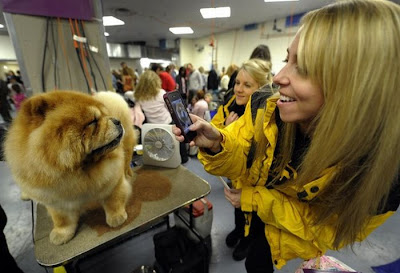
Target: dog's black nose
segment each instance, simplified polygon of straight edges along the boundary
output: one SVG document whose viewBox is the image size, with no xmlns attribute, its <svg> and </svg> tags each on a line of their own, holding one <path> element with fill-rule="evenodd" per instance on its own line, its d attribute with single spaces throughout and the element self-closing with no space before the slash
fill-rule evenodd
<svg viewBox="0 0 400 273">
<path fill-rule="evenodd" d="M 118 120 L 113 118 L 112 121 L 114 124 L 118 126 L 119 125 L 121 125 L 121 122 Z"/>
</svg>

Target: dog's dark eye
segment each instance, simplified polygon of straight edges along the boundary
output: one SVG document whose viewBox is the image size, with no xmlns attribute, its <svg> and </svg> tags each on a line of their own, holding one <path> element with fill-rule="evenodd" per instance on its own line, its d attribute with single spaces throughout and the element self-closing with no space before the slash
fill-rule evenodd
<svg viewBox="0 0 400 273">
<path fill-rule="evenodd" d="M 95 117 L 92 121 L 87 124 L 87 126 L 94 125 L 95 125 L 98 121 Z"/>
</svg>

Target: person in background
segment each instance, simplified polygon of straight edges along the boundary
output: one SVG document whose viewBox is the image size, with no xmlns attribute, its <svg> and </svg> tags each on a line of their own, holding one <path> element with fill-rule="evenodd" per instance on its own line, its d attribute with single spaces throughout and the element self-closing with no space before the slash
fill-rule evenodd
<svg viewBox="0 0 400 273">
<path fill-rule="evenodd" d="M 10 81 L 7 86 L 11 93 L 11 95 L 15 94 L 16 92 L 13 88 L 13 86 L 19 86 L 20 89 L 24 92 L 25 92 L 25 89 L 23 85 L 17 81 L 17 77 L 15 76 L 11 76 L 10 79 Z"/>
<path fill-rule="evenodd" d="M 191 112 L 191 113 L 196 115 L 204 119 L 205 117 L 206 111 L 210 110 L 209 109 L 209 103 L 211 102 L 212 98 L 211 94 L 207 93 L 207 95 L 204 90 L 199 90 L 196 95 L 196 101 Z"/>
<path fill-rule="evenodd" d="M 246 106 L 251 96 L 254 92 L 262 87 L 267 90 L 271 89 L 272 84 L 271 63 L 260 59 L 250 59 L 242 64 L 239 70 L 234 88 L 234 95 L 227 101 L 226 101 L 219 107 L 217 112 L 211 121 L 212 124 L 221 129 L 236 121 L 240 117 L 244 114 Z M 245 237 L 244 229 L 245 225 L 245 216 L 240 208 L 235 208 L 234 211 L 235 226 L 234 230 L 229 233 L 226 238 L 226 243 L 228 247 L 234 248 L 232 255 L 233 259 L 238 261 L 242 260 L 246 257 L 252 238 L 251 236 Z M 239 187 L 234 179 L 232 182 L 233 189 Z"/>
<path fill-rule="evenodd" d="M 238 70 L 238 76 L 236 79 L 236 83 L 233 90 L 233 95 L 230 97 L 220 105 L 217 112 L 211 122 L 214 125 L 218 128 L 224 128 L 242 116 L 244 112 L 251 95 L 257 90 L 266 85 L 266 88 L 271 88 L 272 82 L 271 63 L 260 59 L 250 59 L 242 64 L 242 65 Z"/>
<path fill-rule="evenodd" d="M 6 75 L 6 79 L 7 85 L 11 82 L 11 78 L 16 77 L 15 72 L 11 70 L 10 70 L 4 75 Z"/>
<path fill-rule="evenodd" d="M 212 93 L 213 96 L 216 100 L 218 98 L 219 88 L 219 78 L 217 73 L 213 65 L 210 71 L 209 72 L 207 80 L 207 90 Z"/>
<path fill-rule="evenodd" d="M 238 70 L 238 66 L 234 64 L 231 64 L 228 68 L 226 72 L 227 73 L 223 75 L 221 79 L 220 84 L 221 91 L 225 91 L 225 93 L 228 89 L 228 87 L 229 81 L 233 73 Z"/>
<path fill-rule="evenodd" d="M 176 78 L 177 90 L 179 91 L 186 105 L 188 104 L 187 97 L 188 91 L 187 87 L 188 89 L 186 78 L 186 70 L 184 66 L 183 66 L 179 68 L 178 76 L 177 74 Z"/>
<path fill-rule="evenodd" d="M 17 73 L 16 78 L 17 78 L 17 82 L 23 85 L 24 85 L 24 83 L 22 79 L 22 76 L 20 70 L 17 70 L 16 73 Z"/>
<path fill-rule="evenodd" d="M 23 273 L 23 272 L 19 267 L 16 262 L 14 258 L 11 254 L 9 250 L 6 238 L 4 233 L 4 229 L 7 223 L 7 218 L 6 214 L 0 203 L 0 248 L 1 266 L 4 270 L 4 272 L 17 273 Z"/>
<path fill-rule="evenodd" d="M 123 92 L 132 91 L 134 90 L 134 79 L 131 75 L 129 71 L 129 68 L 125 67 L 122 70 L 122 80 Z"/>
<path fill-rule="evenodd" d="M 8 99 L 9 94 L 9 90 L 7 86 L 7 84 L 4 80 L 0 79 L 0 113 L 5 123 L 10 123 L 12 122 L 12 118 L 10 112 L 11 107 L 10 106 Z"/>
<path fill-rule="evenodd" d="M 137 77 L 133 69 L 126 64 L 125 62 L 121 62 L 120 64 L 122 69 L 122 72 L 123 76 L 124 70 L 132 79 L 132 89 L 130 90 L 134 90 L 137 81 Z"/>
<path fill-rule="evenodd" d="M 153 70 L 160 78 L 162 83 L 161 85 L 162 89 L 163 89 L 168 92 L 170 91 L 174 91 L 176 89 L 176 85 L 175 81 L 172 77 L 168 72 L 164 71 L 163 67 L 159 64 L 157 63 L 155 63 L 151 65 L 151 70 Z"/>
<path fill-rule="evenodd" d="M 194 96 L 191 101 L 192 102 L 188 103 L 187 109 L 189 113 L 193 113 L 192 112 L 197 101 L 197 96 Z"/>
<path fill-rule="evenodd" d="M 206 91 L 207 85 L 207 79 L 208 77 L 205 71 L 204 67 L 200 66 L 199 69 L 198 69 L 202 76 L 203 86 L 202 90 Z"/>
<path fill-rule="evenodd" d="M 269 61 L 271 61 L 271 56 L 270 51 L 268 46 L 263 44 L 260 44 L 255 48 L 251 54 L 250 59 L 257 58 Z"/>
<path fill-rule="evenodd" d="M 115 75 L 116 71 L 114 70 L 113 69 L 111 73 L 112 79 L 112 85 L 115 91 L 117 91 L 117 79 Z"/>
<path fill-rule="evenodd" d="M 165 104 L 163 97 L 163 95 L 167 92 L 161 88 L 161 80 L 159 76 L 152 70 L 148 70 L 141 75 L 137 86 L 133 94 L 135 103 L 139 104 L 145 115 L 147 123 L 152 123 L 169 124 L 173 121 L 170 113 Z"/>
<path fill-rule="evenodd" d="M 198 90 L 202 90 L 204 86 L 203 78 L 199 70 L 195 69 L 191 63 L 190 62 L 187 66 L 187 68 L 190 72 L 189 78 L 188 89 L 189 90 L 188 101 L 191 102 L 193 97 L 195 96 Z"/>
<path fill-rule="evenodd" d="M 253 50 L 250 56 L 250 59 L 256 58 L 265 60 L 269 62 L 271 62 L 271 56 L 270 51 L 268 46 L 263 44 L 260 44 Z M 236 70 L 237 71 L 233 72 L 229 80 L 228 86 L 228 90 L 230 90 L 234 87 L 235 81 L 237 74 L 238 71 Z"/>
<path fill-rule="evenodd" d="M 134 68 L 135 80 L 135 87 L 137 84 L 140 76 L 137 67 L 135 70 Z"/>
<path fill-rule="evenodd" d="M 140 76 L 139 81 L 134 93 L 134 100 L 137 105 L 139 105 L 144 113 L 146 120 L 146 122 L 150 123 L 167 124 L 172 124 L 172 118 L 163 98 L 163 95 L 167 92 L 161 88 L 161 80 L 159 76 L 152 70 L 147 70 Z M 184 163 L 188 161 L 188 152 L 185 143 L 180 143 L 180 147 L 181 163 Z"/>
<path fill-rule="evenodd" d="M 120 74 L 115 70 L 112 70 L 112 81 L 113 87 L 117 93 L 122 94 L 124 94 L 123 87 L 122 79 Z"/>
<path fill-rule="evenodd" d="M 400 63 L 395 61 L 400 54 L 400 6 L 390 1 L 374 0 L 351 0 L 338 2 L 309 12 L 302 17 L 299 30 L 289 47 L 285 65 L 274 78 L 274 83 L 280 86 L 279 93 L 267 92 L 254 92 L 243 116 L 225 129 L 218 129 L 196 116 L 192 116 L 194 123 L 190 129 L 197 132 L 197 137 L 189 144 L 199 146 L 199 158 L 207 172 L 241 180 L 239 189 L 224 190 L 226 199 L 235 207 L 245 212 L 247 221 L 245 229 L 254 235 L 245 264 L 247 272 L 273 272 L 275 267 L 280 269 L 291 259 L 299 258 L 307 260 L 324 254 L 330 249 L 337 250 L 363 240 L 396 212 L 400 202 L 400 183 L 399 178 L 400 154 L 400 109 L 398 102 L 398 91 L 400 87 Z M 184 141 L 179 128 L 174 128 L 174 133 L 179 141 Z"/>
<path fill-rule="evenodd" d="M 176 68 L 174 64 L 171 64 L 166 67 L 166 72 L 170 74 L 173 80 L 176 82 L 176 78 L 177 74 L 176 72 Z"/>
<path fill-rule="evenodd" d="M 12 87 L 12 89 L 16 92 L 12 95 L 12 99 L 14 103 L 15 107 L 17 111 L 19 110 L 22 102 L 26 99 L 26 95 L 25 94 L 20 87 L 21 86 L 17 84 L 13 84 Z"/>
</svg>

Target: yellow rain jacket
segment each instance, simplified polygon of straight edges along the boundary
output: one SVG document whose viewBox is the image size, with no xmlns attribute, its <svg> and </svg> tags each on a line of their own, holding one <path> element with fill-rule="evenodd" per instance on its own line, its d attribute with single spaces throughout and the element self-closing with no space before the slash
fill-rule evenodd
<svg viewBox="0 0 400 273">
<path fill-rule="evenodd" d="M 245 114 L 235 122 L 223 129 L 219 129 L 223 136 L 222 151 L 215 155 L 210 155 L 201 148 L 198 157 L 203 164 L 206 171 L 214 175 L 225 176 L 237 182 L 237 188 L 242 188 L 241 203 L 241 209 L 245 212 L 255 212 L 265 224 L 265 234 L 271 248 L 272 260 L 278 269 L 285 265 L 288 260 L 296 258 L 309 259 L 325 253 L 329 249 L 333 249 L 333 241 L 334 229 L 330 226 L 316 226 L 311 224 L 314 217 L 313 212 L 307 201 L 315 198 L 326 185 L 327 178 L 335 172 L 334 168 L 327 169 L 318 180 L 311 181 L 302 188 L 288 187 L 283 190 L 266 187 L 268 176 L 277 142 L 278 130 L 276 122 L 275 112 L 277 97 L 268 98 L 270 94 L 263 92 L 257 92 L 252 95 L 251 102 L 247 106 Z M 255 131 L 254 126 L 256 115 L 264 115 L 263 125 L 264 134 L 268 141 L 265 158 L 255 158 L 252 142 Z M 395 212 L 389 211 L 383 214 L 373 216 L 362 235 L 358 237 L 360 241 L 364 239 Z M 295 179 L 297 175 L 293 168 L 288 167 L 283 175 L 288 179 L 285 183 L 290 183 L 290 179 Z M 253 163 L 249 164 L 249 157 L 254 157 Z M 246 236 L 250 226 L 245 226 Z"/>
<path fill-rule="evenodd" d="M 229 116 L 229 106 L 235 101 L 236 97 L 235 95 L 234 95 L 230 97 L 224 105 L 219 106 L 217 113 L 215 115 L 211 121 L 211 125 L 212 123 L 216 128 L 220 128 L 221 129 L 226 127 L 225 124 L 226 117 Z M 233 93 L 233 90 L 230 91 Z"/>
</svg>

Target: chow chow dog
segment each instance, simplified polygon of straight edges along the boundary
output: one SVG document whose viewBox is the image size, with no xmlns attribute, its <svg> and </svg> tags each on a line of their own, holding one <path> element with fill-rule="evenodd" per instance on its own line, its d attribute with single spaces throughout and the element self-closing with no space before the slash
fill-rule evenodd
<svg viewBox="0 0 400 273">
<path fill-rule="evenodd" d="M 5 145 L 5 156 L 15 181 L 21 190 L 21 198 L 30 199 L 42 204 L 46 207 L 52 219 L 53 228 L 50 234 L 50 241 L 54 244 L 58 245 L 66 243 L 74 237 L 79 221 L 80 215 L 88 209 L 99 205 L 104 209 L 107 224 L 112 227 L 116 227 L 124 223 L 127 218 L 125 206 L 132 192 L 131 179 L 133 174 L 130 165 L 133 149 L 136 142 L 128 106 L 121 96 L 112 92 L 100 92 L 92 96 L 77 91 L 52 91 L 52 92 L 36 95 L 24 101 L 6 136 Z"/>
</svg>

